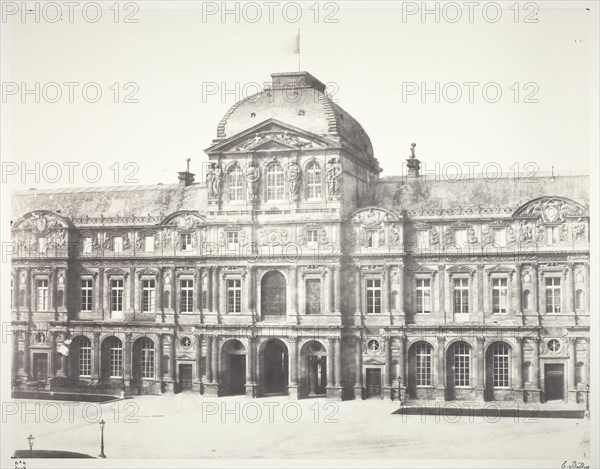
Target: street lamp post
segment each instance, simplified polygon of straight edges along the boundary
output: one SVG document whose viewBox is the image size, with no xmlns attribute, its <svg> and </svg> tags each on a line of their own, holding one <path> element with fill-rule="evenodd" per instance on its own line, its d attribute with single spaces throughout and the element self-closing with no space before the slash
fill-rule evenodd
<svg viewBox="0 0 600 469">
<path fill-rule="evenodd" d="M 401 405 L 402 403 L 402 396 L 401 392 L 402 386 L 402 380 L 401 376 L 398 376 L 398 399 Z"/>
<path fill-rule="evenodd" d="M 100 447 L 101 449 L 100 453 L 99 458 L 106 458 L 106 456 L 104 453 L 104 430 L 105 424 L 104 420 L 101 420 L 99 423 L 101 431 L 101 443 Z"/>
<path fill-rule="evenodd" d="M 30 449 L 30 457 L 32 457 L 32 450 L 34 442 L 35 437 L 34 437 L 30 434 L 27 439 L 28 439 L 28 441 Z"/>
</svg>

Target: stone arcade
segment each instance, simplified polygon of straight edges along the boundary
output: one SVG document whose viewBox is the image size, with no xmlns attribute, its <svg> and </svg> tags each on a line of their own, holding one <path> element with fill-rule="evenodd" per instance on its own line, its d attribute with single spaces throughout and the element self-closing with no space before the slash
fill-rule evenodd
<svg viewBox="0 0 600 469">
<path fill-rule="evenodd" d="M 297 398 L 323 395 L 330 399 L 513 400 L 531 402 L 583 403 L 589 379 L 589 244 L 588 177 L 566 176 L 506 179 L 495 183 L 479 178 L 456 182 L 423 178 L 413 143 L 407 163 L 408 175 L 382 177 L 369 138 L 359 123 L 324 94 L 325 85 L 306 72 L 273 74 L 271 88 L 235 104 L 220 121 L 201 184 L 188 170 L 179 173 L 179 184 L 78 189 L 29 190 L 13 194 L 12 322 L 14 327 L 13 389 L 68 389 L 152 394 L 190 392 L 212 396 L 243 394 L 253 397 L 282 393 Z"/>
</svg>

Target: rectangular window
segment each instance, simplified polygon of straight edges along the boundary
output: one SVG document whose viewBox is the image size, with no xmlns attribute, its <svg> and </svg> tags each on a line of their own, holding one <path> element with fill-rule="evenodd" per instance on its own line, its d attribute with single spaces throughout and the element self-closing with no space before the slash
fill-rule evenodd
<svg viewBox="0 0 600 469">
<path fill-rule="evenodd" d="M 123 304 L 124 282 L 122 279 L 118 279 L 114 280 L 111 280 L 111 312 L 123 312 Z"/>
<path fill-rule="evenodd" d="M 557 226 L 547 226 L 546 229 L 546 244 L 549 245 L 555 245 L 559 243 L 559 227 Z"/>
<path fill-rule="evenodd" d="M 183 251 L 187 251 L 191 250 L 192 246 L 192 238 L 191 233 L 182 233 L 180 236 L 181 246 L 181 250 Z"/>
<path fill-rule="evenodd" d="M 464 278 L 454 279 L 453 285 L 454 287 L 454 313 L 469 313 L 469 292 L 468 279 Z"/>
<path fill-rule="evenodd" d="M 377 279 L 366 279 L 366 304 L 367 314 L 377 314 L 381 313 L 381 281 Z"/>
<path fill-rule="evenodd" d="M 227 238 L 226 249 L 229 250 L 238 250 L 239 246 L 239 233 L 236 231 L 230 231 L 228 232 L 227 233 Z"/>
<path fill-rule="evenodd" d="M 428 249 L 429 247 L 429 231 L 427 230 L 417 230 L 416 233 L 417 249 L 420 250 Z"/>
<path fill-rule="evenodd" d="M 305 285 L 305 306 L 306 304 L 305 313 L 308 314 L 321 314 L 321 283 L 320 279 L 307 279 Z"/>
<path fill-rule="evenodd" d="M 416 347 L 416 386 L 432 386 L 432 363 L 431 349 L 429 345 L 420 343 Z"/>
<path fill-rule="evenodd" d="M 431 279 L 417 279 L 416 293 L 417 297 L 417 314 L 429 314 L 431 311 Z"/>
<path fill-rule="evenodd" d="M 93 279 L 81 279 L 81 312 L 88 312 L 92 311 L 93 291 Z"/>
<path fill-rule="evenodd" d="M 145 235 L 144 238 L 144 251 L 147 252 L 154 252 L 155 243 L 154 236 L 155 235 Z"/>
<path fill-rule="evenodd" d="M 508 293 L 507 278 L 492 278 L 492 291 L 493 309 L 493 313 L 507 313 L 508 297 Z"/>
<path fill-rule="evenodd" d="M 309 243 L 318 243 L 318 237 L 319 237 L 317 229 L 309 229 L 306 231 L 307 241 Z"/>
<path fill-rule="evenodd" d="M 545 277 L 546 297 L 546 313 L 561 313 L 561 279 L 557 277 Z"/>
<path fill-rule="evenodd" d="M 493 232 L 494 242 L 497 246 L 501 247 L 505 247 L 507 243 L 506 242 L 506 229 L 507 228 L 503 227 L 501 228 L 497 228 L 493 229 Z"/>
<path fill-rule="evenodd" d="M 189 313 L 193 312 L 193 280 L 189 279 L 185 279 L 180 281 L 181 293 L 181 303 L 180 305 L 182 313 Z"/>
<path fill-rule="evenodd" d="M 154 367 L 155 361 L 155 355 L 153 345 L 149 340 L 145 340 L 142 344 L 141 353 L 141 368 L 142 378 L 155 378 L 155 371 Z"/>
<path fill-rule="evenodd" d="M 40 236 L 37 238 L 38 252 L 39 253 L 46 253 L 47 249 L 47 240 L 46 236 Z"/>
<path fill-rule="evenodd" d="M 470 386 L 470 351 L 467 345 L 463 343 L 459 343 L 455 345 L 454 358 L 454 385 L 457 387 L 466 387 Z"/>
<path fill-rule="evenodd" d="M 79 356 L 79 377 L 91 377 L 91 344 L 88 339 L 84 339 L 80 341 Z"/>
<path fill-rule="evenodd" d="M 455 244 L 459 246 L 460 247 L 467 245 L 467 229 L 458 229 L 454 230 L 454 236 Z"/>
<path fill-rule="evenodd" d="M 36 281 L 37 297 L 37 311 L 46 311 L 48 308 L 48 292 L 49 294 L 48 285 L 48 279 L 41 279 Z"/>
<path fill-rule="evenodd" d="M 495 344 L 493 352 L 493 362 L 494 378 L 493 384 L 495 388 L 509 388 L 509 357 L 508 348 L 503 344 Z"/>
<path fill-rule="evenodd" d="M 155 279 L 149 279 L 147 280 L 142 280 L 142 312 L 154 312 L 155 308 Z"/>
<path fill-rule="evenodd" d="M 83 239 L 83 253 L 86 254 L 92 254 L 93 250 L 93 240 L 91 236 L 85 236 Z"/>
<path fill-rule="evenodd" d="M 110 345 L 110 356 L 109 354 L 110 362 L 110 367 L 109 369 L 110 373 L 110 377 L 122 377 L 123 373 L 123 350 L 121 342 L 115 339 Z"/>
<path fill-rule="evenodd" d="M 241 313 L 241 279 L 228 279 L 226 284 L 227 292 L 227 313 Z"/>
<path fill-rule="evenodd" d="M 372 248 L 378 247 L 378 231 L 374 230 L 367 230 L 366 233 L 366 243 L 367 247 Z"/>
<path fill-rule="evenodd" d="M 119 253 L 123 252 L 123 238 L 120 236 L 115 236 L 113 239 L 113 249 L 114 253 Z"/>
</svg>

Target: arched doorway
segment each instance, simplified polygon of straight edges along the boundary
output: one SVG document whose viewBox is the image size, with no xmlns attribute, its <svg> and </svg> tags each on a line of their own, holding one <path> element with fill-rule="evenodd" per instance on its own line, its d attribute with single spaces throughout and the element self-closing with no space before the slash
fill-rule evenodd
<svg viewBox="0 0 600 469">
<path fill-rule="evenodd" d="M 229 340 L 223 344 L 221 355 L 221 361 L 222 365 L 220 383 L 221 381 L 222 391 L 223 395 L 245 395 L 246 369 L 246 348 L 239 340 L 235 340 Z"/>
<path fill-rule="evenodd" d="M 411 397 L 417 399 L 435 399 L 433 388 L 434 382 L 433 380 L 434 364 L 433 356 L 434 358 L 433 348 L 430 344 L 424 341 L 419 341 L 412 345 L 408 351 L 407 390 Z"/>
<path fill-rule="evenodd" d="M 321 396 L 326 394 L 327 376 L 327 370 L 326 349 L 319 341 L 312 340 L 303 345 L 301 352 L 301 362 L 300 366 L 301 374 L 301 395 L 307 397 Z"/>
<path fill-rule="evenodd" d="M 484 396 L 485 400 L 503 400 L 503 397 L 509 396 L 511 383 L 511 367 L 512 363 L 511 356 L 512 351 L 509 345 L 504 342 L 497 341 L 493 343 L 488 347 L 486 355 L 485 378 L 485 392 Z"/>
<path fill-rule="evenodd" d="M 101 346 L 101 374 L 103 381 L 112 378 L 123 379 L 124 361 L 129 357 L 125 357 L 123 345 L 122 341 L 113 335 L 104 339 Z"/>
<path fill-rule="evenodd" d="M 283 274 L 278 271 L 271 271 L 263 276 L 261 283 L 261 313 L 263 318 L 266 316 L 286 316 L 286 280 Z"/>
<path fill-rule="evenodd" d="M 263 350 L 261 357 L 261 386 L 263 395 L 276 394 L 286 394 L 288 381 L 288 352 L 287 348 L 283 342 L 277 339 L 271 339 L 264 343 Z"/>
</svg>

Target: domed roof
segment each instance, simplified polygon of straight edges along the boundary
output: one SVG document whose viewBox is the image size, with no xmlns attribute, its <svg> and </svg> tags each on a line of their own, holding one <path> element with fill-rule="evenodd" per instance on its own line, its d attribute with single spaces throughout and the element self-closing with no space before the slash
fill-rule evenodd
<svg viewBox="0 0 600 469">
<path fill-rule="evenodd" d="M 238 102 L 230 108 L 218 125 L 217 139 L 229 138 L 259 123 L 272 118 L 323 137 L 339 142 L 351 150 L 355 155 L 372 164 L 377 164 L 369 137 L 360 124 L 349 114 L 331 100 L 325 93 L 325 85 L 306 71 L 271 74 L 273 82 L 271 87 Z"/>
</svg>

